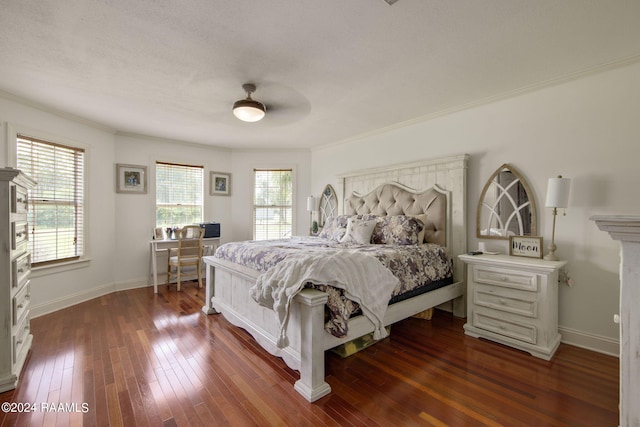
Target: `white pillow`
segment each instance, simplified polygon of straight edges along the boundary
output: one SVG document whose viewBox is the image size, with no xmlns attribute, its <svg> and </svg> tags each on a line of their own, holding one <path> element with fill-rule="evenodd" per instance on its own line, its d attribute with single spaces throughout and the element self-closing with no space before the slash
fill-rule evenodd
<svg viewBox="0 0 640 427">
<path fill-rule="evenodd" d="M 373 230 L 376 224 L 376 220 L 364 220 L 353 218 L 349 218 L 345 235 L 340 241 L 346 243 L 368 244 L 370 243 Z"/>
</svg>

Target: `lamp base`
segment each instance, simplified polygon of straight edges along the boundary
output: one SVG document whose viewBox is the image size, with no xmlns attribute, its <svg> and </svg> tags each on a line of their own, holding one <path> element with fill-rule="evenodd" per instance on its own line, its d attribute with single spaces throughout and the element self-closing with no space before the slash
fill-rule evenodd
<svg viewBox="0 0 640 427">
<path fill-rule="evenodd" d="M 544 257 L 545 260 L 554 261 L 558 261 L 559 259 L 555 254 L 555 252 L 557 248 L 557 246 L 552 242 L 548 247 L 548 253 Z"/>
</svg>

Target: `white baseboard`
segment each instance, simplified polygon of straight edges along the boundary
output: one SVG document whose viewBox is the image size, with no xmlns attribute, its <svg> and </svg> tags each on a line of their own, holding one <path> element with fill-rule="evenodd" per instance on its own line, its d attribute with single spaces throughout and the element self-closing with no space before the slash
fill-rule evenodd
<svg viewBox="0 0 640 427">
<path fill-rule="evenodd" d="M 31 306 L 30 313 L 31 318 L 35 318 L 90 300 L 114 292 L 115 288 L 115 284 L 111 283 L 66 296 L 45 302 L 41 304 Z"/>
<path fill-rule="evenodd" d="M 136 279 L 122 282 L 116 282 L 114 291 L 120 291 L 140 288 L 150 286 L 154 286 L 148 284 L 146 279 Z"/>
<path fill-rule="evenodd" d="M 620 341 L 611 338 L 593 334 L 591 334 L 560 326 L 558 329 L 562 336 L 562 343 L 571 345 L 601 353 L 617 357 L 619 357 L 620 347 Z"/>
<path fill-rule="evenodd" d="M 140 279 L 123 282 L 112 283 L 89 289 L 84 291 L 69 295 L 37 305 L 32 305 L 30 309 L 30 317 L 35 318 L 63 309 L 70 307 L 74 305 L 118 291 L 140 288 L 149 286 L 146 279 Z"/>
</svg>

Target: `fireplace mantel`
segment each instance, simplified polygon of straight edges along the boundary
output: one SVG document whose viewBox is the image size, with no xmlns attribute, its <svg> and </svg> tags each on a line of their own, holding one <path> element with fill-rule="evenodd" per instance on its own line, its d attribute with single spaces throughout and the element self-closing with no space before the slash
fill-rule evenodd
<svg viewBox="0 0 640 427">
<path fill-rule="evenodd" d="M 620 425 L 624 427 L 640 426 L 640 372 L 640 311 L 638 307 L 640 303 L 640 215 L 600 215 L 591 217 L 602 231 L 608 232 L 613 239 L 621 242 L 620 293 Z"/>
<path fill-rule="evenodd" d="M 594 220 L 600 229 L 609 233 L 614 240 L 619 240 L 625 242 L 633 242 L 640 243 L 640 215 L 597 215 L 590 218 Z"/>
</svg>

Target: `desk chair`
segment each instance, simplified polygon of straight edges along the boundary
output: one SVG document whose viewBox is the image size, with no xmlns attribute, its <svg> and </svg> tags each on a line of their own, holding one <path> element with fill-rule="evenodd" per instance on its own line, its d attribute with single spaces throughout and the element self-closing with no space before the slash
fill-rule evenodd
<svg viewBox="0 0 640 427">
<path fill-rule="evenodd" d="M 181 273 L 182 267 L 195 266 L 197 271 L 198 281 L 199 288 L 202 288 L 202 276 L 201 265 L 203 253 L 203 245 L 202 241 L 204 233 L 204 229 L 197 225 L 193 225 L 184 227 L 178 231 L 178 248 L 171 248 L 168 252 L 167 275 L 167 283 L 169 286 L 172 276 L 176 276 L 177 282 L 177 291 L 181 291 Z M 172 267 L 175 267 L 175 272 L 172 274 Z"/>
</svg>

